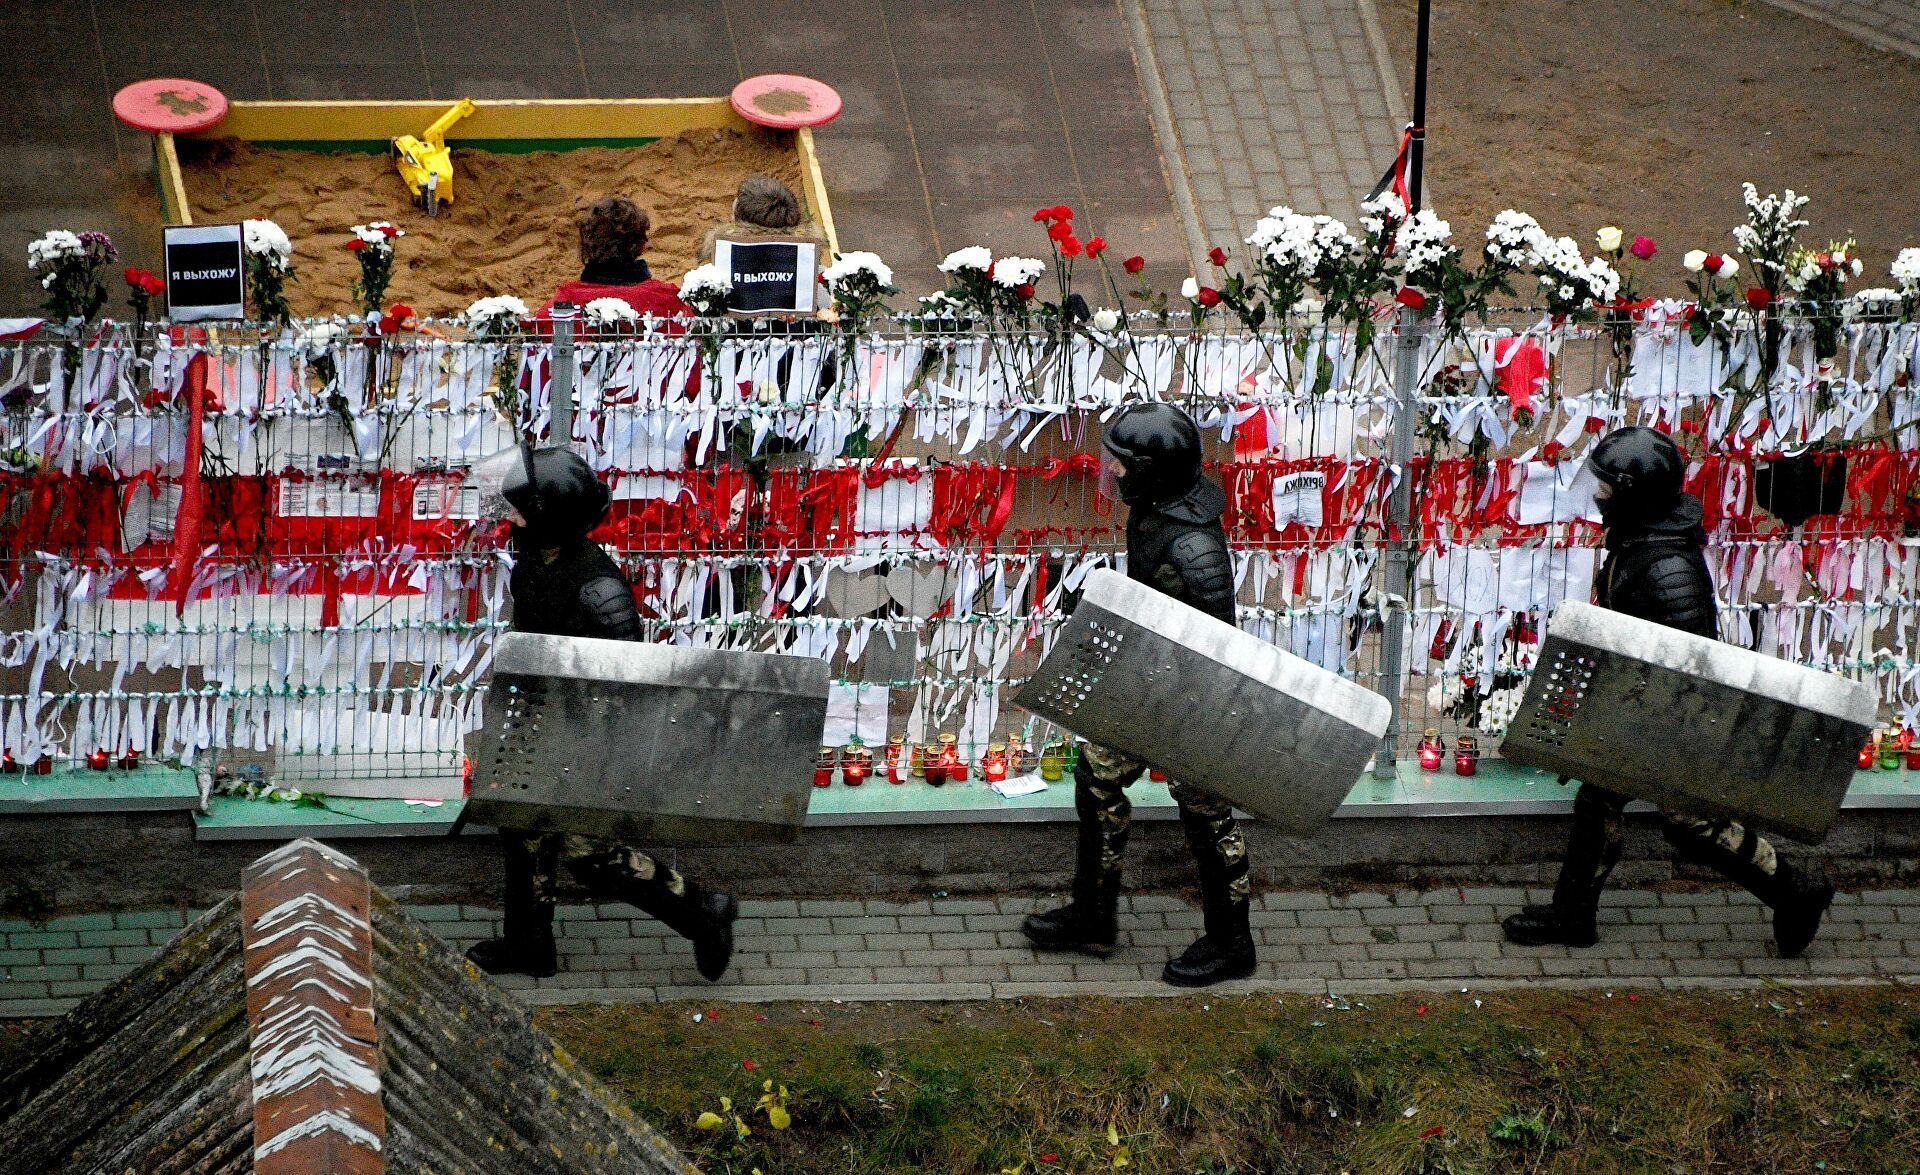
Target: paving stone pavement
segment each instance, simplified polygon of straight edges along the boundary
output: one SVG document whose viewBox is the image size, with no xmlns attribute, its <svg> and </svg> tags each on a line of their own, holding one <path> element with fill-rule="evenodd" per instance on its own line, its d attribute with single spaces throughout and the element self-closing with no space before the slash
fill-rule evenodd
<svg viewBox="0 0 1920 1175">
<path fill-rule="evenodd" d="M 1257 896 L 1252 919 L 1262 955 L 1258 976 L 1221 991 L 1365 992 L 1524 985 L 1752 986 L 1765 982 L 1920 982 L 1920 889 L 1841 894 L 1808 958 L 1774 958 L 1766 912 L 1744 892 L 1620 890 L 1607 895 L 1600 945 L 1584 950 L 1515 947 L 1501 941 L 1497 918 L 1547 894 L 1509 887 L 1337 894 L 1282 890 Z M 743 901 L 733 969 L 722 984 L 706 984 L 694 971 L 690 947 L 658 923 L 619 903 L 562 907 L 558 924 L 561 973 L 542 982 L 506 975 L 500 982 L 533 1004 L 690 999 L 730 1001 L 976 999 L 1040 996 L 1176 994 L 1157 980 L 1161 965 L 1199 934 L 1200 913 L 1179 896 L 1139 895 L 1124 899 L 1121 948 L 1110 960 L 1032 952 L 1017 930 L 1024 915 L 1053 898 Z M 0 1016 L 57 1013 L 150 957 L 186 924 L 186 911 L 76 915 L 37 925 L 0 922 Z M 412 906 L 409 910 L 457 948 L 497 932 L 497 912 L 470 906 Z"/>
<path fill-rule="evenodd" d="M 1920 58 L 1920 0 L 1766 0 L 1774 6 L 1825 23 L 1876 46 Z"/>
<path fill-rule="evenodd" d="M 1122 0 L 1155 122 L 1169 156 L 1177 203 L 1186 219 L 1198 272 L 1205 273 L 1204 253 L 1210 245 L 1237 246 L 1267 208 L 1283 203 L 1305 212 L 1325 212 L 1353 222 L 1360 202 L 1392 159 L 1404 121 L 1403 105 L 1370 0 Z"/>
</svg>

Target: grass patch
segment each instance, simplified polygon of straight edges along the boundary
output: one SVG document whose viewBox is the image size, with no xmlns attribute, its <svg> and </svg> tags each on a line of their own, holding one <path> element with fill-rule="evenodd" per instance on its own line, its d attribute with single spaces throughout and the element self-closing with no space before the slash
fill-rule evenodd
<svg viewBox="0 0 1920 1175">
<path fill-rule="evenodd" d="M 543 1009 L 537 1018 L 573 1055 L 715 1175 L 828 1173 L 1112 1171 L 1214 1175 L 1295 1172 L 1920 1172 L 1920 995 L 1903 988 L 1829 988 L 1727 992 L 1527 991 L 1335 1000 L 1297 995 L 1217 999 L 1027 1001 L 986 1004 L 720 1005 L 598 1006 Z M 777 1132 L 754 1107 L 769 1080 L 790 1090 L 791 1127 Z M 693 1127 L 724 1095 L 751 1132 Z"/>
</svg>

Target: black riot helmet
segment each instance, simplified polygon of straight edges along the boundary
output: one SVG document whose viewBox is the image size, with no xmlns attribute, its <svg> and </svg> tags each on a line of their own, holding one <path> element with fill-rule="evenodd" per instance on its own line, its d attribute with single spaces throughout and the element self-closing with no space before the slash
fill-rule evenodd
<svg viewBox="0 0 1920 1175">
<path fill-rule="evenodd" d="M 1186 413 L 1171 404 L 1154 402 L 1133 405 L 1123 409 L 1107 428 L 1102 448 L 1119 461 L 1126 472 L 1118 479 L 1119 498 L 1130 504 L 1156 504 L 1176 499 L 1190 490 L 1201 475 L 1201 439 L 1198 427 Z"/>
<path fill-rule="evenodd" d="M 1611 496 L 1599 503 L 1603 517 L 1609 525 L 1619 522 L 1653 522 L 1665 517 L 1674 509 L 1682 493 L 1686 461 L 1674 441 L 1664 433 L 1645 427 L 1624 427 L 1611 432 L 1599 441 L 1589 459 L 1589 466 L 1597 479 L 1611 486 Z"/>
<path fill-rule="evenodd" d="M 516 537 L 533 547 L 556 547 L 583 538 L 605 516 L 612 495 L 585 460 L 570 448 L 558 446 L 540 449 L 524 444 L 491 455 L 476 464 L 470 477 L 481 492 L 481 514 L 483 522 L 503 519 L 509 510 L 518 511 L 527 524 L 515 527 Z"/>
</svg>

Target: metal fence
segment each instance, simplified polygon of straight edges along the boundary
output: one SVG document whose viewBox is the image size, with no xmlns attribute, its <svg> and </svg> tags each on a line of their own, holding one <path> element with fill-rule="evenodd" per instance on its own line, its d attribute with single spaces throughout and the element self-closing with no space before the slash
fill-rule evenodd
<svg viewBox="0 0 1920 1175">
<path fill-rule="evenodd" d="M 1677 304 L 1616 324 L 1571 326 L 1530 315 L 1455 333 L 1403 314 L 1361 347 L 1351 327 L 1249 334 L 1236 326 L 1138 320 L 1112 332 L 1043 333 L 1008 324 L 896 324 L 860 334 L 532 333 L 477 340 L 435 325 L 385 338 L 316 322 L 292 331 L 128 332 L 0 344 L 0 746 L 16 766 L 135 754 L 190 763 L 257 763 L 283 785 L 348 795 L 457 793 L 463 738 L 478 725 L 493 632 L 505 623 L 511 552 L 477 528 L 468 464 L 519 439 L 570 439 L 611 484 L 615 504 L 598 533 L 631 574 L 650 639 L 825 657 L 837 677 L 829 740 L 956 737 L 971 758 L 1011 732 L 1036 745 L 1049 733 L 1007 700 L 1047 647 L 1073 591 L 1092 568 L 1123 566 L 1123 517 L 1094 491 L 1100 424 L 1126 402 L 1164 398 L 1187 407 L 1207 432 L 1210 472 L 1227 488 L 1243 628 L 1389 695 L 1399 711 L 1382 769 L 1429 731 L 1494 744 L 1553 602 L 1587 595 L 1602 552 L 1581 458 L 1599 431 L 1628 422 L 1669 427 L 1691 454 L 1690 486 L 1705 499 L 1727 639 L 1875 682 L 1892 725 L 1920 725 L 1920 396 L 1913 378 L 1920 326 L 1862 319 L 1838 323 L 1837 354 L 1822 362 L 1811 321 L 1735 322 L 1697 346 Z"/>
</svg>

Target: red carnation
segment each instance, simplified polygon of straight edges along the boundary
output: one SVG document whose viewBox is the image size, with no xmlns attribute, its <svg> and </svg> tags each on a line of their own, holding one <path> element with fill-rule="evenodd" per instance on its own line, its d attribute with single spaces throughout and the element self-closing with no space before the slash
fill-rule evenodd
<svg viewBox="0 0 1920 1175">
<path fill-rule="evenodd" d="M 1224 267 L 1228 259 L 1226 251 L 1217 245 L 1210 249 L 1208 256 L 1211 263 L 1217 267 Z"/>
<path fill-rule="evenodd" d="M 357 253 L 364 250 L 367 246 L 367 242 L 357 237 L 356 237 L 346 243 L 345 247 L 348 251 Z"/>
<path fill-rule="evenodd" d="M 1583 426 L 1585 432 L 1592 434 L 1598 434 L 1604 431 L 1607 423 L 1603 417 L 1596 415 L 1591 415 L 1585 418 Z"/>
<path fill-rule="evenodd" d="M 1541 450 L 1541 457 L 1548 462 L 1552 462 L 1565 452 L 1566 446 L 1557 440 L 1547 441 Z"/>
<path fill-rule="evenodd" d="M 1053 209 L 1049 207 L 1037 209 L 1033 214 L 1032 219 L 1036 224 L 1052 220 L 1052 213 Z"/>
<path fill-rule="evenodd" d="M 1629 248 L 1629 252 L 1637 258 L 1644 260 L 1650 259 L 1657 251 L 1657 243 L 1645 235 L 1636 235 Z"/>
<path fill-rule="evenodd" d="M 1072 235 L 1072 225 L 1065 221 L 1056 221 L 1047 230 L 1049 238 L 1057 243 Z"/>
<path fill-rule="evenodd" d="M 147 271 L 138 267 L 129 267 L 124 270 L 124 279 L 129 286 L 140 286 Z"/>
<path fill-rule="evenodd" d="M 1059 244 L 1060 251 L 1062 255 L 1069 258 L 1077 256 L 1082 252 L 1084 247 L 1078 238 L 1069 233 Z"/>
<path fill-rule="evenodd" d="M 1221 296 L 1217 289 L 1203 286 L 1199 289 L 1196 300 L 1202 308 L 1212 308 L 1220 304 Z"/>
<path fill-rule="evenodd" d="M 1070 220 L 1074 218 L 1074 213 L 1071 207 L 1064 204 L 1052 207 L 1051 211 L 1053 219 L 1058 220 Z"/>
<path fill-rule="evenodd" d="M 1107 243 L 1104 237 L 1096 236 L 1089 239 L 1085 245 L 1085 254 L 1090 259 L 1096 259 L 1107 249 Z"/>
<path fill-rule="evenodd" d="M 395 226 L 389 223 L 384 223 L 377 226 L 379 231 L 385 236 L 390 239 L 394 238 L 400 235 L 400 230 Z"/>
<path fill-rule="evenodd" d="M 1144 268 L 1146 263 L 1143 257 L 1137 255 L 1127 258 L 1123 263 L 1123 270 L 1129 274 L 1139 274 Z"/>
<path fill-rule="evenodd" d="M 1424 309 L 1428 300 L 1427 295 L 1418 288 L 1408 286 L 1402 288 L 1395 293 L 1395 301 L 1399 304 L 1418 311 Z"/>
<path fill-rule="evenodd" d="M 409 305 L 402 303 L 395 303 L 382 316 L 379 323 L 381 333 L 386 334 L 396 333 L 403 327 L 406 320 L 414 316 L 415 312 Z"/>
<path fill-rule="evenodd" d="M 1015 293 L 1018 298 L 1023 301 L 1031 300 L 1035 294 L 1035 286 L 1031 283 L 1024 283 L 1015 288 Z"/>
<path fill-rule="evenodd" d="M 1763 310 L 1772 302 L 1772 296 L 1768 290 L 1763 287 L 1749 287 L 1745 293 L 1745 300 L 1749 308 L 1755 311 Z"/>
</svg>

